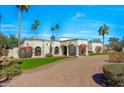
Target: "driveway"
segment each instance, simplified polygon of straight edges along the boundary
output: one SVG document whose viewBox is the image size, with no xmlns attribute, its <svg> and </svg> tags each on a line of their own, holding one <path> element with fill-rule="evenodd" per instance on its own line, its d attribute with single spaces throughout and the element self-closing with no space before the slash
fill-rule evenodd
<svg viewBox="0 0 124 93">
<path fill-rule="evenodd" d="M 81 57 L 77 57 L 61 60 L 61 62 L 58 62 L 54 63 L 38 68 L 28 71 L 25 72 L 11 80 L 6 86 L 9 87 L 99 87 L 100 85 L 95 82 L 93 78 L 94 75 L 98 73 L 102 72 L 102 65 L 106 63 L 106 62 L 104 61 L 108 59 L 107 55 L 100 55 L 98 56 L 91 56 Z"/>
</svg>

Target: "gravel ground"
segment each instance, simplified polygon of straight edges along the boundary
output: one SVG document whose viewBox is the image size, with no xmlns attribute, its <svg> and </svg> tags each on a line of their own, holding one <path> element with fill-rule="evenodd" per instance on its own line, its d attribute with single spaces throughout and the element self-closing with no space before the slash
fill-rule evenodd
<svg viewBox="0 0 124 93">
<path fill-rule="evenodd" d="M 100 87 L 100 85 L 94 81 L 93 76 L 98 73 L 101 73 L 102 71 L 101 67 L 102 67 L 103 64 L 108 63 L 104 61 L 108 59 L 107 55 L 100 55 L 98 56 L 93 56 L 79 57 L 75 57 L 67 59 L 65 59 L 60 62 L 58 62 L 50 64 L 43 66 L 42 67 L 27 71 L 23 73 L 19 76 L 16 77 L 9 82 L 6 86 L 7 87 Z"/>
</svg>

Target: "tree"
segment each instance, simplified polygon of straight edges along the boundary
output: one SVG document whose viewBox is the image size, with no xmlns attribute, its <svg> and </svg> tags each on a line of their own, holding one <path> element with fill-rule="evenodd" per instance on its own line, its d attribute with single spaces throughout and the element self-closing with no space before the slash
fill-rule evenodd
<svg viewBox="0 0 124 93">
<path fill-rule="evenodd" d="M 21 16 L 22 13 L 25 9 L 27 13 L 28 12 L 29 6 L 30 5 L 17 5 L 15 6 L 19 9 L 18 18 L 18 47 L 20 47 L 20 24 L 21 18 L 20 20 Z"/>
<path fill-rule="evenodd" d="M 120 43 L 124 48 L 124 38 L 123 36 L 120 42 Z"/>
<path fill-rule="evenodd" d="M 120 43 L 118 38 L 112 37 L 110 39 L 109 37 L 109 42 L 111 49 L 118 52 L 122 51 L 122 47 L 121 43 Z"/>
<path fill-rule="evenodd" d="M 55 29 L 52 25 L 51 29 L 52 33 L 51 39 L 52 41 L 56 39 L 55 38 L 54 33 Z"/>
<path fill-rule="evenodd" d="M 101 42 L 100 39 L 93 39 L 93 42 L 100 43 Z"/>
<path fill-rule="evenodd" d="M 36 19 L 32 25 L 31 28 L 32 30 L 34 30 L 35 33 L 36 33 L 36 31 L 38 27 L 40 24 L 39 20 Z M 35 34 L 35 35 L 37 35 Z"/>
<path fill-rule="evenodd" d="M 119 39 L 117 38 L 112 37 L 110 38 L 109 38 L 108 42 L 109 40 L 109 44 L 119 43 Z"/>
<path fill-rule="evenodd" d="M 58 34 L 58 30 L 60 26 L 58 25 L 60 24 L 56 24 L 55 26 L 56 32 L 57 30 L 57 36 Z"/>
<path fill-rule="evenodd" d="M 99 36 L 100 34 L 103 38 L 103 52 L 104 50 L 104 43 L 105 35 L 106 35 L 110 34 L 108 32 L 109 28 L 105 23 L 104 25 L 100 27 L 98 33 L 99 31 Z"/>
<path fill-rule="evenodd" d="M 0 13 L 0 30 L 1 32 L 1 27 L 2 15 Z"/>
<path fill-rule="evenodd" d="M 18 43 L 18 40 L 15 35 L 10 35 L 8 39 L 8 47 L 11 48 L 19 46 L 18 45 L 17 41 Z"/>
</svg>

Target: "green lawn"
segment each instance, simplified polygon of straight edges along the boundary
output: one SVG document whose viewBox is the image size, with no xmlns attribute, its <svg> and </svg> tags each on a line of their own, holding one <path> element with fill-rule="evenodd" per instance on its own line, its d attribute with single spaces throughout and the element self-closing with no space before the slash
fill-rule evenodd
<svg viewBox="0 0 124 93">
<path fill-rule="evenodd" d="M 105 55 L 110 53 L 89 53 L 89 56 L 101 55 Z"/>
<path fill-rule="evenodd" d="M 20 65 L 22 70 L 26 70 L 34 68 L 47 64 L 55 62 L 66 58 L 68 57 L 49 57 L 47 58 L 39 58 L 25 59 L 16 61 L 17 63 L 18 61 Z"/>
</svg>

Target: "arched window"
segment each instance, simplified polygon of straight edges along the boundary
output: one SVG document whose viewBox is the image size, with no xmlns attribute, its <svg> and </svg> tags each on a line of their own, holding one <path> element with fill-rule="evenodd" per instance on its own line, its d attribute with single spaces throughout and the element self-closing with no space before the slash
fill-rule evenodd
<svg viewBox="0 0 124 93">
<path fill-rule="evenodd" d="M 35 49 L 35 56 L 41 56 L 41 47 L 37 46 Z"/>
<path fill-rule="evenodd" d="M 54 52 L 54 54 L 59 54 L 59 47 L 55 47 Z"/>
</svg>

